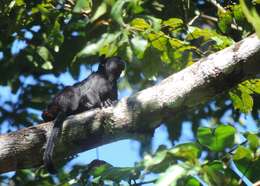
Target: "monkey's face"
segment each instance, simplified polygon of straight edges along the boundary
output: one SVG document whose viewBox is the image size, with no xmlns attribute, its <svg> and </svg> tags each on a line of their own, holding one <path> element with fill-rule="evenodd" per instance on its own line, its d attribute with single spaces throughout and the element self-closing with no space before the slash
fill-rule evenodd
<svg viewBox="0 0 260 186">
<path fill-rule="evenodd" d="M 51 121 L 55 119 L 59 111 L 59 109 L 57 105 L 48 105 L 47 110 L 44 110 L 42 114 L 42 117 L 45 122 Z"/>
<path fill-rule="evenodd" d="M 123 60 L 119 57 L 110 57 L 110 59 L 109 57 L 105 63 L 105 71 L 108 77 L 112 78 L 113 80 L 117 80 L 120 76 L 120 75 L 125 68 L 125 61 Z"/>
</svg>

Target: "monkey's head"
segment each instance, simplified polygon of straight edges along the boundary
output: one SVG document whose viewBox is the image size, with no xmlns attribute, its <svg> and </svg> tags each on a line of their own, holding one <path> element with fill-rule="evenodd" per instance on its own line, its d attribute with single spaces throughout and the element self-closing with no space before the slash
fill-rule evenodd
<svg viewBox="0 0 260 186">
<path fill-rule="evenodd" d="M 100 64 L 98 70 L 103 72 L 111 80 L 117 80 L 120 76 L 122 72 L 125 68 L 125 61 L 120 58 L 121 57 L 113 56 L 115 57 L 111 57 L 103 59 Z"/>
</svg>

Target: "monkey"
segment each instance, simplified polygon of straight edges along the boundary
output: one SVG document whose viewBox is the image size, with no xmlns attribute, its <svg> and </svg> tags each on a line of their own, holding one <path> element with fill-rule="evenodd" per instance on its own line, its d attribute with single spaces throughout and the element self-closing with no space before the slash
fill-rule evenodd
<svg viewBox="0 0 260 186">
<path fill-rule="evenodd" d="M 119 57 L 114 56 L 109 58 L 101 57 L 99 65 L 97 71 L 90 74 L 86 79 L 71 86 L 67 86 L 56 95 L 54 97 L 42 114 L 42 117 L 45 122 L 53 121 L 53 127 L 47 142 L 43 157 L 43 162 L 45 167 L 49 173 L 55 174 L 56 170 L 53 163 L 53 153 L 55 145 L 57 141 L 62 128 L 62 125 L 67 116 L 75 114 L 92 109 L 106 107 L 111 106 L 117 102 L 118 98 L 117 89 L 117 82 L 122 72 L 125 68 L 125 62 Z"/>
</svg>

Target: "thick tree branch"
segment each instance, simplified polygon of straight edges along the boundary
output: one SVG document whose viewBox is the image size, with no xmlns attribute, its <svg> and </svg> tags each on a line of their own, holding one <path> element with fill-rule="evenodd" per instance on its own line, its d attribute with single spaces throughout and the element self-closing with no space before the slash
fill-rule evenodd
<svg viewBox="0 0 260 186">
<path fill-rule="evenodd" d="M 186 109 L 192 109 L 198 105 L 206 102 L 220 93 L 229 89 L 240 82 L 255 76 L 260 73 L 260 40 L 254 35 L 232 46 L 205 58 L 177 73 L 172 75 L 156 85 L 139 92 L 129 97 L 123 98 L 114 108 L 98 109 L 72 116 L 65 121 L 61 139 L 55 151 L 55 163 L 62 163 L 64 159 L 83 151 L 114 141 L 127 138 L 134 138 L 146 131 L 154 128 L 164 119 L 171 117 Z M 42 164 L 42 156 L 45 142 L 52 126 L 51 122 L 38 125 L 0 136 L 0 173 L 16 170 L 20 168 L 28 168 L 38 166 Z"/>
</svg>

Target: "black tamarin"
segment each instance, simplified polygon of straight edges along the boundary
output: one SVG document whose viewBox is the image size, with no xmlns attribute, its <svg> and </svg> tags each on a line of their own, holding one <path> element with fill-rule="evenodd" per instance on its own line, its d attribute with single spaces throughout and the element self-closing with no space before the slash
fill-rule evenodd
<svg viewBox="0 0 260 186">
<path fill-rule="evenodd" d="M 78 113 L 95 108 L 100 107 L 104 107 L 111 106 L 117 99 L 117 81 L 125 67 L 125 62 L 119 57 L 112 57 L 108 58 L 102 58 L 98 67 L 98 70 L 89 75 L 86 79 L 71 86 L 65 87 L 62 91 L 55 95 L 52 101 L 42 113 L 42 117 L 45 122 L 54 120 L 53 128 L 49 137 L 47 143 L 43 157 L 43 161 L 46 168 L 51 174 L 56 172 L 52 159 L 54 147 L 58 139 L 59 134 L 61 130 L 63 122 L 67 116 Z"/>
</svg>

